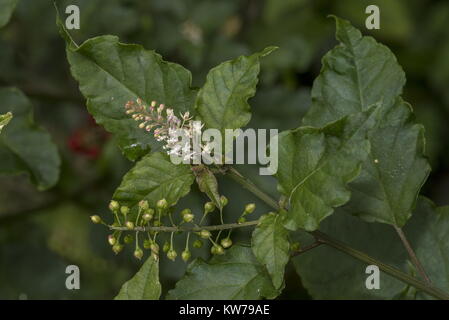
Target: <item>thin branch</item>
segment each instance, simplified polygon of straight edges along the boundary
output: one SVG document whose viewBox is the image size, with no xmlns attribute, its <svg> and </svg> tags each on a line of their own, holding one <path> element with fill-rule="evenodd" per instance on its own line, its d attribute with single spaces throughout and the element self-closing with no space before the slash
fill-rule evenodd
<svg viewBox="0 0 449 320">
<path fill-rule="evenodd" d="M 317 230 L 309 233 L 314 236 L 316 240 L 340 251 L 370 265 L 372 264 L 378 266 L 380 270 L 404 282 L 409 284 L 426 293 L 438 299 L 449 300 L 449 294 L 443 291 L 417 279 L 393 267 L 383 263 L 362 252 L 355 249 L 331 237 L 324 233 Z M 257 186 L 248 179 L 242 175 L 233 168 L 229 168 L 228 175 L 233 179 L 276 210 L 278 210 L 279 206 L 277 202 L 258 188 Z"/>
<path fill-rule="evenodd" d="M 179 226 L 164 226 L 156 227 L 152 226 L 142 227 L 136 227 L 131 230 L 124 227 L 115 227 L 109 226 L 110 230 L 131 231 L 138 231 L 145 232 L 149 231 L 160 232 L 176 232 L 180 231 L 185 232 L 199 232 L 202 230 L 206 230 L 211 231 L 231 229 L 252 226 L 259 224 L 259 220 L 252 220 L 254 221 L 249 221 L 241 223 L 223 224 L 219 225 L 205 226 L 195 226 L 191 227 Z"/>
<path fill-rule="evenodd" d="M 411 261 L 416 268 L 418 272 L 421 276 L 427 283 L 428 285 L 432 285 L 430 278 L 427 275 L 422 265 L 416 255 L 414 251 L 404 233 L 402 229 L 398 227 L 394 226 L 395 229 L 405 248 L 411 260 Z"/>
</svg>

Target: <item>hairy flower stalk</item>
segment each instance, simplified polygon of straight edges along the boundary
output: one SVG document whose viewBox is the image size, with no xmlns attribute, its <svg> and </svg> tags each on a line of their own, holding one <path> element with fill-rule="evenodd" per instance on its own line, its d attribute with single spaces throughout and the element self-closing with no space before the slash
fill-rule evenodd
<svg viewBox="0 0 449 320">
<path fill-rule="evenodd" d="M 163 148 L 169 156 L 181 157 L 184 163 L 194 160 L 193 163 L 197 163 L 201 156 L 209 157 L 211 150 L 211 143 L 201 144 L 200 140 L 202 129 L 204 125 L 199 121 L 193 121 L 188 111 L 184 113 L 180 113 L 180 118 L 175 115 L 173 109 L 167 107 L 163 104 L 157 105 L 156 101 L 152 101 L 149 107 L 139 98 L 135 101 L 128 101 L 125 106 L 126 113 L 132 115 L 132 118 L 139 123 L 139 128 L 144 129 L 148 132 L 152 132 L 155 139 L 160 142 L 164 143 Z M 192 143 L 193 140 L 198 143 Z"/>
</svg>

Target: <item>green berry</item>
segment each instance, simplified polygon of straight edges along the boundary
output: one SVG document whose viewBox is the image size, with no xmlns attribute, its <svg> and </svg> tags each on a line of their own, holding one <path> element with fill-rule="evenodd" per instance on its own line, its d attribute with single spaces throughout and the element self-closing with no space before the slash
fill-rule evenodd
<svg viewBox="0 0 449 320">
<path fill-rule="evenodd" d="M 122 206 L 120 209 L 121 213 L 125 216 L 129 213 L 130 210 L 129 207 L 126 206 Z"/>
<path fill-rule="evenodd" d="M 94 215 L 90 217 L 92 222 L 96 224 L 98 224 L 102 222 L 102 221 L 101 217 L 97 215 Z"/>
<path fill-rule="evenodd" d="M 153 217 L 154 216 L 148 213 L 145 213 L 142 218 L 143 218 L 143 220 L 147 222 L 152 220 Z"/>
<path fill-rule="evenodd" d="M 220 200 L 222 207 L 225 207 L 228 203 L 228 199 L 224 196 L 222 195 L 220 198 Z"/>
<path fill-rule="evenodd" d="M 224 250 L 222 246 L 218 245 L 213 245 L 211 248 L 211 253 L 214 255 L 220 255 L 224 254 Z"/>
<path fill-rule="evenodd" d="M 168 204 L 166 199 L 165 198 L 160 200 L 157 203 L 157 208 L 162 209 L 160 210 L 164 210 L 168 208 Z"/>
<path fill-rule="evenodd" d="M 135 257 L 140 260 L 143 256 L 143 251 L 142 249 L 138 247 L 138 248 L 135 249 L 134 254 Z"/>
<path fill-rule="evenodd" d="M 170 246 L 169 242 L 166 241 L 163 246 L 163 250 L 164 252 L 168 252 L 170 250 Z"/>
<path fill-rule="evenodd" d="M 150 208 L 146 209 L 144 212 L 144 214 L 147 214 L 154 215 L 155 211 L 154 209 Z"/>
<path fill-rule="evenodd" d="M 183 217 L 183 220 L 188 223 L 189 222 L 193 221 L 194 217 L 194 215 L 190 213 L 187 214 L 186 213 Z"/>
<path fill-rule="evenodd" d="M 134 223 L 131 221 L 127 221 L 125 224 L 127 228 L 127 229 L 132 230 L 134 229 Z"/>
<path fill-rule="evenodd" d="M 183 261 L 187 262 L 190 259 L 191 255 L 190 251 L 187 249 L 183 251 L 181 256 Z"/>
<path fill-rule="evenodd" d="M 120 206 L 118 202 L 114 200 L 111 200 L 109 204 L 109 208 L 111 211 L 116 212 L 119 208 Z"/>
<path fill-rule="evenodd" d="M 210 239 L 208 238 L 212 235 L 211 234 L 208 230 L 201 230 L 200 234 L 199 234 L 201 238 L 206 239 Z"/>
<path fill-rule="evenodd" d="M 246 218 L 244 217 L 240 217 L 237 221 L 238 223 L 242 223 L 246 222 Z"/>
<path fill-rule="evenodd" d="M 113 252 L 116 254 L 120 253 L 123 249 L 123 245 L 122 245 L 118 243 L 116 243 L 112 248 Z"/>
<path fill-rule="evenodd" d="M 144 250 L 145 249 L 150 249 L 151 247 L 152 241 L 148 239 L 145 239 L 143 243 Z"/>
<path fill-rule="evenodd" d="M 134 240 L 133 236 L 131 235 L 126 235 L 124 238 L 124 243 L 127 244 L 131 244 Z"/>
<path fill-rule="evenodd" d="M 203 246 L 203 242 L 200 240 L 198 239 L 193 242 L 193 247 L 196 248 L 201 248 Z"/>
<path fill-rule="evenodd" d="M 116 244 L 117 240 L 114 235 L 109 235 L 108 238 L 108 243 L 112 246 L 114 246 Z"/>
<path fill-rule="evenodd" d="M 205 213 L 207 213 L 211 212 L 215 210 L 215 204 L 212 202 L 206 202 L 204 206 Z"/>
<path fill-rule="evenodd" d="M 175 260 L 177 256 L 177 254 L 175 250 L 172 249 L 168 251 L 167 254 L 167 258 L 173 261 L 175 261 Z"/>
<path fill-rule="evenodd" d="M 245 207 L 244 213 L 246 214 L 250 214 L 255 211 L 256 205 L 253 203 L 249 203 L 251 204 L 247 204 Z"/>
<path fill-rule="evenodd" d="M 232 240 L 229 238 L 225 238 L 221 240 L 221 246 L 224 248 L 228 248 L 232 246 Z"/>
<path fill-rule="evenodd" d="M 147 200 L 141 200 L 139 203 L 139 207 L 141 210 L 145 210 L 149 208 L 149 205 Z"/>
</svg>

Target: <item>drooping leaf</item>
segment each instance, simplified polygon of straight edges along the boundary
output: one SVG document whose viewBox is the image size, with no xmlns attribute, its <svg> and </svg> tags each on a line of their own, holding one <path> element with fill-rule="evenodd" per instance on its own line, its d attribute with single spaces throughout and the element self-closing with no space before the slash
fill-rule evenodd
<svg viewBox="0 0 449 320">
<path fill-rule="evenodd" d="M 11 16 L 18 2 L 18 0 L 0 0 L 0 28 L 4 26 L 8 23 Z"/>
<path fill-rule="evenodd" d="M 218 191 L 218 183 L 216 178 L 214 174 L 204 165 L 199 166 L 195 167 L 194 171 L 199 189 L 208 196 L 210 200 L 214 202 L 217 208 L 221 209 L 222 205 L 220 199 L 220 195 Z"/>
<path fill-rule="evenodd" d="M 210 70 L 205 83 L 203 87 L 199 90 L 195 104 L 195 109 L 207 128 L 214 128 L 219 130 L 223 133 L 225 129 L 236 129 L 245 126 L 249 121 L 251 117 L 250 107 L 247 100 L 255 95 L 260 67 L 259 59 L 276 49 L 270 46 L 261 52 L 248 56 L 240 56 L 239 58 L 225 62 Z"/>
<path fill-rule="evenodd" d="M 134 211 L 139 201 L 144 199 L 148 201 L 150 207 L 155 207 L 158 200 L 165 198 L 169 206 L 173 206 L 182 197 L 189 193 L 190 187 L 194 180 L 194 176 L 189 165 L 183 164 L 176 165 L 171 162 L 169 156 L 165 154 L 157 152 L 145 156 L 125 175 L 120 185 L 114 193 L 113 198 L 121 204 L 129 207 Z"/>
<path fill-rule="evenodd" d="M 272 279 L 275 288 L 279 289 L 282 285 L 284 280 L 284 269 L 289 260 L 289 251 L 288 230 L 284 228 L 283 223 L 284 213 L 274 214 L 276 213 L 270 213 L 260 218 L 260 222 L 252 234 L 252 250 L 259 262 L 265 265 Z"/>
<path fill-rule="evenodd" d="M 8 112 L 8 113 L 0 115 L 0 133 L 1 133 L 3 128 L 9 123 L 13 116 L 11 112 Z"/>
<path fill-rule="evenodd" d="M 14 88 L 4 88 L 0 90 L 0 114 L 8 112 L 13 112 L 14 116 L 6 127 L 4 127 L 0 136 L 0 174 L 9 174 L 28 173 L 33 183 L 36 184 L 39 190 L 44 190 L 50 188 L 57 182 L 59 175 L 60 160 L 57 149 L 50 136 L 47 132 L 34 123 L 32 107 L 29 100 L 18 90 Z"/>
<path fill-rule="evenodd" d="M 370 132 L 371 151 L 364 164 L 360 175 L 350 186 L 353 195 L 348 209 L 369 221 L 378 221 L 399 226 L 403 226 L 411 214 L 421 187 L 429 174 L 430 168 L 424 156 L 424 139 L 422 126 L 415 124 L 411 112 L 411 108 L 400 97 L 405 81 L 405 75 L 392 52 L 386 47 L 378 43 L 371 37 L 362 37 L 361 33 L 347 21 L 336 18 L 337 31 L 336 36 L 341 43 L 323 57 L 323 65 L 320 75 L 315 81 L 312 92 L 312 105 L 304 120 L 305 125 L 321 126 L 346 116 L 364 111 L 372 104 L 381 101 L 383 118 L 380 126 Z"/>
<path fill-rule="evenodd" d="M 293 258 L 294 264 L 303 284 L 315 299 L 355 299 L 430 298 L 424 293 L 416 294 L 416 290 L 412 288 L 413 295 L 407 294 L 410 288 L 404 283 L 380 271 L 380 289 L 370 290 L 366 288 L 365 282 L 369 274 L 365 273 L 367 265 L 354 258 L 327 246 L 321 246 Z M 449 280 L 448 265 L 449 247 L 447 243 L 447 230 L 449 223 L 449 207 L 436 208 L 429 200 L 421 197 L 418 202 L 415 212 L 404 228 L 404 232 L 414 249 L 426 272 L 436 287 L 449 292 Z M 381 261 L 411 274 L 416 274 L 416 270 L 412 269 L 407 253 L 393 228 L 387 225 L 365 222 L 350 215 L 340 210 L 321 224 L 321 230 L 356 249 L 360 250 Z M 300 239 L 305 243 L 310 236 L 302 233 Z"/>
<path fill-rule="evenodd" d="M 161 56 L 154 51 L 146 50 L 140 45 L 120 43 L 116 36 L 101 36 L 90 39 L 78 46 L 73 42 L 59 19 L 58 22 L 61 33 L 67 42 L 67 57 L 70 64 L 72 74 L 79 83 L 80 89 L 87 100 L 87 108 L 94 117 L 97 123 L 103 126 L 108 131 L 114 134 L 119 146 L 127 157 L 132 160 L 136 160 L 148 152 L 156 143 L 153 137 L 144 130 L 138 128 L 136 124 L 125 112 L 124 107 L 127 101 L 134 100 L 140 98 L 147 104 L 156 101 L 174 109 L 176 113 L 191 110 L 197 91 L 191 88 L 191 73 L 183 67 L 177 64 L 164 61 Z"/>
<path fill-rule="evenodd" d="M 158 300 L 160 296 L 161 292 L 161 285 L 159 281 L 159 261 L 151 255 L 146 261 L 138 272 L 128 281 L 124 284 L 120 290 L 119 294 L 114 298 L 117 300 Z"/>
<path fill-rule="evenodd" d="M 369 153 L 369 144 L 367 140 L 367 131 L 377 124 L 378 106 L 374 106 L 368 111 L 344 118 L 323 128 L 302 127 L 291 131 L 282 132 L 279 136 L 279 167 L 277 175 L 280 191 L 289 199 L 289 219 L 286 224 L 287 228 L 295 230 L 299 227 L 310 231 L 318 228 L 320 221 L 332 214 L 334 208 L 345 204 L 350 198 L 350 192 L 346 185 L 359 174 L 361 165 Z"/>
<path fill-rule="evenodd" d="M 187 300 L 194 299 L 203 300 L 212 299 L 221 300 L 275 298 L 278 294 L 273 285 L 269 275 L 264 267 L 258 263 L 253 254 L 251 248 L 236 245 L 226 251 L 225 255 L 212 258 L 210 262 L 206 262 L 200 259 L 196 259 L 190 264 L 186 274 L 177 284 L 175 288 L 168 293 L 167 299 L 183 299 Z"/>
</svg>

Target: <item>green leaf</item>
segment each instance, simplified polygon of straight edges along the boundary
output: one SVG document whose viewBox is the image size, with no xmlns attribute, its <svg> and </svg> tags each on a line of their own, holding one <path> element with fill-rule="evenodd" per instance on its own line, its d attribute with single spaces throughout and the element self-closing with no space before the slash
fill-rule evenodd
<svg viewBox="0 0 449 320">
<path fill-rule="evenodd" d="M 12 112 L 14 116 L 6 127 L 4 127 L 0 136 L 0 175 L 4 174 L 8 174 L 28 173 L 33 183 L 37 186 L 39 190 L 45 190 L 55 185 L 59 177 L 59 172 L 60 160 L 57 149 L 47 132 L 34 123 L 31 103 L 23 93 L 14 88 L 2 88 L 0 91 L 0 114 L 7 112 Z"/>
<path fill-rule="evenodd" d="M 259 262 L 265 265 L 272 279 L 275 288 L 279 289 L 282 285 L 284 280 L 284 273 L 285 267 L 289 260 L 289 249 L 288 232 L 283 225 L 283 218 L 285 218 L 285 213 L 270 213 L 261 217 L 261 218 L 259 223 L 252 235 L 252 250 Z"/>
<path fill-rule="evenodd" d="M 340 44 L 323 57 L 323 65 L 320 75 L 315 81 L 312 92 L 312 105 L 304 120 L 305 125 L 321 126 L 351 114 L 362 112 L 375 102 L 382 101 L 382 116 L 381 125 L 370 132 L 369 136 L 371 151 L 364 164 L 360 176 L 349 186 L 353 194 L 347 210 L 369 221 L 377 221 L 403 227 L 413 210 L 418 194 L 430 171 L 429 165 L 424 156 L 424 141 L 423 127 L 415 123 L 411 113 L 411 107 L 400 98 L 405 81 L 405 75 L 392 52 L 386 47 L 378 43 L 372 37 L 362 37 L 361 33 L 347 21 L 335 17 L 337 28 L 336 34 Z"/>
<path fill-rule="evenodd" d="M 270 299 L 274 298 L 278 295 L 267 272 L 263 266 L 259 264 L 253 255 L 251 248 L 236 245 L 226 251 L 225 255 L 213 257 L 208 263 L 200 259 L 194 260 L 189 266 L 186 275 L 177 283 L 175 288 L 168 293 L 167 299 L 185 300 L 189 299 L 207 300 L 212 298 L 217 300 L 256 299 L 266 298 Z"/>
<path fill-rule="evenodd" d="M 87 100 L 87 108 L 94 117 L 97 123 L 103 126 L 108 131 L 114 134 L 123 153 L 131 160 L 135 160 L 147 153 L 156 142 L 152 135 L 138 127 L 135 121 L 125 113 L 124 107 L 127 101 L 140 99 L 148 104 L 153 100 L 171 107 L 177 112 L 184 112 L 191 109 L 197 92 L 191 88 L 191 73 L 183 67 L 177 64 L 164 61 L 161 56 L 154 51 L 146 50 L 140 45 L 120 43 L 118 38 L 114 36 L 101 36 L 90 39 L 78 46 L 73 42 L 59 19 L 58 21 L 61 33 L 67 42 L 67 56 L 71 69 L 72 74 L 79 83 L 81 92 Z"/>
<path fill-rule="evenodd" d="M 205 165 L 200 165 L 195 167 L 194 171 L 196 178 L 197 183 L 199 188 L 201 192 L 206 193 L 210 200 L 214 202 L 217 208 L 222 209 L 222 203 L 221 205 L 220 195 L 218 191 L 218 184 L 217 180 L 215 176 Z"/>
<path fill-rule="evenodd" d="M 18 2 L 18 0 L 0 0 L 0 28 L 4 26 L 8 23 L 13 12 Z"/>
<path fill-rule="evenodd" d="M 225 129 L 236 129 L 245 126 L 249 121 L 251 117 L 250 106 L 247 101 L 255 95 L 260 67 L 259 59 L 267 55 L 276 49 L 275 47 L 268 47 L 261 52 L 248 56 L 240 56 L 239 58 L 225 62 L 210 70 L 204 85 L 199 91 L 195 104 L 195 109 L 207 128 L 214 128 L 220 130 L 223 134 Z"/>
<path fill-rule="evenodd" d="M 366 158 L 369 151 L 369 144 L 366 137 L 367 131 L 377 125 L 378 107 L 374 106 L 368 111 L 344 118 L 323 128 L 302 127 L 291 131 L 284 132 L 279 135 L 279 167 L 277 175 L 280 191 L 289 199 L 289 219 L 285 226 L 293 230 L 301 228 L 311 231 L 318 228 L 320 221 L 333 213 L 333 208 L 343 205 L 350 199 L 350 193 L 347 184 L 359 174 L 362 162 Z"/>
<path fill-rule="evenodd" d="M 152 256 L 150 256 L 146 261 L 138 272 L 128 281 L 123 285 L 119 293 L 115 298 L 117 300 L 158 300 L 161 294 L 161 285 L 159 281 L 159 261 Z"/>
<path fill-rule="evenodd" d="M 382 299 L 403 298 L 408 288 L 406 284 L 380 271 L 380 290 L 368 290 L 365 286 L 365 282 L 368 275 L 365 271 L 367 265 L 341 252 L 326 246 L 321 246 L 304 253 L 293 259 L 295 267 L 309 293 L 316 299 Z M 418 202 L 415 212 L 403 230 L 406 235 L 433 284 L 449 293 L 449 249 L 447 235 L 447 231 L 449 227 L 449 207 L 435 208 L 432 202 L 425 198 L 421 197 Z M 411 269 L 407 254 L 398 236 L 392 227 L 382 224 L 365 222 L 343 212 L 338 212 L 321 224 L 321 230 L 356 249 L 360 250 L 381 261 L 416 276 L 416 270 Z M 310 235 L 302 233 L 299 240 L 305 243 L 312 240 Z M 426 295 L 420 293 L 415 298 L 430 298 Z"/>
<path fill-rule="evenodd" d="M 0 116 L 0 133 L 1 133 L 3 128 L 9 123 L 13 116 L 11 112 L 8 112 L 8 113 L 1 115 Z"/>
<path fill-rule="evenodd" d="M 158 200 L 165 198 L 170 206 L 175 205 L 179 199 L 189 193 L 190 187 L 194 180 L 194 176 L 189 165 L 182 164 L 176 165 L 171 162 L 168 155 L 161 153 L 152 153 L 141 159 L 124 177 L 120 185 L 114 193 L 113 198 L 121 204 L 130 207 L 132 211 L 136 210 L 139 201 L 144 199 L 148 201 L 150 207 L 155 208 Z"/>
</svg>

